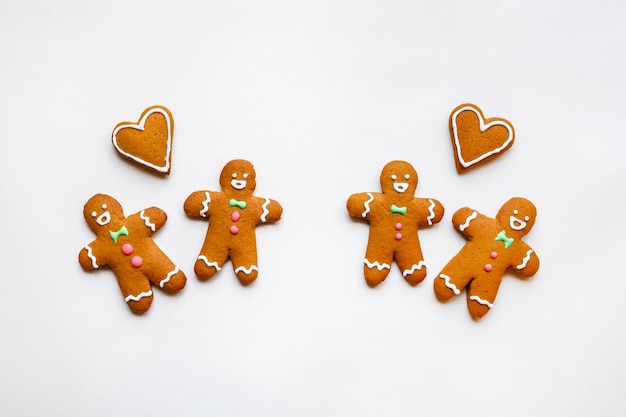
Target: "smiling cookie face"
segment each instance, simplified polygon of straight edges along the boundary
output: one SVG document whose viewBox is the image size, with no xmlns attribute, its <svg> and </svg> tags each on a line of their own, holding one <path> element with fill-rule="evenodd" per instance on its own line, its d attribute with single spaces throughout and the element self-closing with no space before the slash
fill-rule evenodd
<svg viewBox="0 0 626 417">
<path fill-rule="evenodd" d="M 498 222 L 506 227 L 509 231 L 511 235 L 523 236 L 527 234 L 533 226 L 536 218 L 536 208 L 533 203 L 526 199 L 517 197 L 509 200 L 502 206 L 497 215 Z"/>
<path fill-rule="evenodd" d="M 234 160 L 227 163 L 223 169 L 220 176 L 220 183 L 222 190 L 228 194 L 236 195 L 240 198 L 251 195 L 256 187 L 256 174 L 253 166 L 250 162 L 243 160 Z"/>
<path fill-rule="evenodd" d="M 392 161 L 385 165 L 382 171 L 380 179 L 382 191 L 387 194 L 402 194 L 413 198 L 417 187 L 418 179 L 417 173 L 410 163 L 403 161 Z"/>
<path fill-rule="evenodd" d="M 100 194 L 96 194 L 90 199 L 86 203 L 83 211 L 84 217 L 91 230 L 97 233 L 102 227 L 109 226 L 111 222 L 116 223 L 119 219 L 124 217 L 121 205 L 114 199 L 108 195 Z"/>
</svg>

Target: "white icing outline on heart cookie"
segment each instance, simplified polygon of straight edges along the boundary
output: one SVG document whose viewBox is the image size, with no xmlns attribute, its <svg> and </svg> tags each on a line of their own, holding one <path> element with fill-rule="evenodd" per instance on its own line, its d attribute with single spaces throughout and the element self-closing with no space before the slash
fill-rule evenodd
<svg viewBox="0 0 626 417">
<path fill-rule="evenodd" d="M 117 151 L 123 155 L 139 163 L 166 174 L 170 168 L 170 158 L 172 137 L 170 116 L 164 108 L 159 106 L 155 106 L 145 113 L 141 119 L 137 124 L 130 123 L 126 124 L 121 124 L 114 129 L 113 134 L 113 144 Z M 130 128 L 141 131 L 145 131 L 145 123 L 148 117 L 154 113 L 160 113 L 165 117 L 167 125 L 167 135 L 165 159 L 165 165 L 161 166 L 155 165 L 123 150 L 118 146 L 117 139 L 117 133 L 123 129 Z"/>
<path fill-rule="evenodd" d="M 453 113 L 452 118 L 453 133 L 457 155 L 460 164 L 465 168 L 467 168 L 495 154 L 502 152 L 514 139 L 513 132 L 513 128 L 510 124 L 500 120 L 493 121 L 485 125 L 483 116 L 480 110 L 474 106 L 468 104 L 458 109 Z M 482 133 L 491 127 L 497 125 L 505 127 L 509 134 L 507 140 L 499 147 L 486 153 L 481 155 L 473 160 L 466 162 L 461 155 L 461 147 L 458 137 L 456 119 L 460 113 L 469 110 L 473 112 L 478 116 L 479 123 L 479 127 Z"/>
</svg>

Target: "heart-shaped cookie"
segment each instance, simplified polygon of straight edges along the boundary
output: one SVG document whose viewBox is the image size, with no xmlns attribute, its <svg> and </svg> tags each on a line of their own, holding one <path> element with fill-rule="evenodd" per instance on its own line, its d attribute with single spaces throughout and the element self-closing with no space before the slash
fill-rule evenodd
<svg viewBox="0 0 626 417">
<path fill-rule="evenodd" d="M 142 113 L 138 122 L 122 122 L 116 125 L 112 134 L 112 141 L 115 148 L 121 155 L 142 165 L 161 173 L 170 175 L 171 156 L 174 122 L 171 112 L 163 106 L 151 106 Z"/>
<path fill-rule="evenodd" d="M 515 134 L 512 124 L 504 118 L 485 118 L 480 108 L 473 104 L 466 103 L 458 106 L 450 113 L 449 126 L 457 169 L 459 173 L 496 157 L 503 153 L 513 145 Z"/>
</svg>

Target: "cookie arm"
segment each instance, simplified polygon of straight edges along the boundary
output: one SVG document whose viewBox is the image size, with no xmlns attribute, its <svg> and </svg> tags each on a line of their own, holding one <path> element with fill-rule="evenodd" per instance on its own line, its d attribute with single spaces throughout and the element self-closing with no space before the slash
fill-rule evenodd
<svg viewBox="0 0 626 417">
<path fill-rule="evenodd" d="M 261 207 L 262 211 L 260 217 L 260 223 L 267 223 L 279 221 L 281 218 L 283 210 L 282 206 L 276 201 L 268 198 L 263 198 L 262 206 Z"/>
<path fill-rule="evenodd" d="M 539 259 L 535 252 L 526 244 L 523 251 L 521 251 L 523 256 L 517 263 L 513 265 L 515 271 L 525 277 L 529 277 L 534 275 L 538 271 L 540 263 Z"/>
<path fill-rule="evenodd" d="M 367 192 L 363 193 L 352 194 L 348 199 L 346 204 L 347 210 L 352 217 L 363 218 L 368 219 L 371 213 L 371 208 L 370 204 L 374 201 L 376 193 Z"/>
<path fill-rule="evenodd" d="M 456 211 L 453 216 L 452 221 L 455 228 L 468 237 L 473 235 L 475 230 L 479 229 L 481 223 L 489 218 L 468 207 L 463 207 Z"/>
<path fill-rule="evenodd" d="M 97 250 L 97 246 L 94 241 L 90 243 L 81 249 L 78 255 L 78 260 L 80 264 L 84 270 L 93 270 L 97 269 L 102 265 L 104 265 L 104 261 L 96 256 Z"/>
<path fill-rule="evenodd" d="M 211 208 L 212 193 L 209 191 L 196 191 L 187 197 L 184 203 L 184 207 L 183 208 L 186 214 L 191 217 L 200 217 L 207 218 L 210 216 Z"/>
<path fill-rule="evenodd" d="M 167 215 L 164 211 L 159 208 L 155 207 L 151 207 L 141 211 L 137 214 L 131 217 L 138 215 L 139 219 L 148 230 L 149 230 L 150 234 L 155 232 L 163 226 L 167 220 Z"/>
<path fill-rule="evenodd" d="M 440 222 L 443 217 L 445 211 L 443 205 L 439 201 L 435 199 L 424 198 L 415 199 L 419 205 L 421 211 L 423 211 L 423 215 L 420 216 L 420 225 L 432 225 L 436 223 Z"/>
</svg>

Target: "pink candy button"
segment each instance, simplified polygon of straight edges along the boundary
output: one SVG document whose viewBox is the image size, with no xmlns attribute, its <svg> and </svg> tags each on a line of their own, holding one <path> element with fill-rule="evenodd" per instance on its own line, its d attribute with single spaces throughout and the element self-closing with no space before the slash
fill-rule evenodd
<svg viewBox="0 0 626 417">
<path fill-rule="evenodd" d="M 231 214 L 231 220 L 235 222 L 237 222 L 240 218 L 241 215 L 240 214 L 238 211 L 236 211 Z"/>
<path fill-rule="evenodd" d="M 400 231 L 402 228 L 402 224 L 400 223 L 396 223 L 395 225 L 395 229 L 398 231 Z"/>
<path fill-rule="evenodd" d="M 487 272 L 491 272 L 493 268 L 494 267 L 490 264 L 486 264 L 484 267 L 484 270 Z"/>
<path fill-rule="evenodd" d="M 136 268 L 138 268 L 142 266 L 143 262 L 142 258 L 139 256 L 133 256 L 131 259 L 131 265 Z"/>
<path fill-rule="evenodd" d="M 237 234 L 239 232 L 239 228 L 237 226 L 233 225 L 231 226 L 230 226 L 229 230 L 231 234 Z"/>
<path fill-rule="evenodd" d="M 395 235 L 395 239 L 398 241 L 402 239 L 403 237 L 404 236 L 400 233 L 396 233 Z"/>
<path fill-rule="evenodd" d="M 133 246 L 129 243 L 125 243 L 122 247 L 121 249 L 123 254 L 128 255 L 132 254 L 134 250 Z"/>
<path fill-rule="evenodd" d="M 490 253 L 491 260 L 492 259 L 496 259 L 498 255 L 498 253 L 494 251 Z"/>
</svg>

